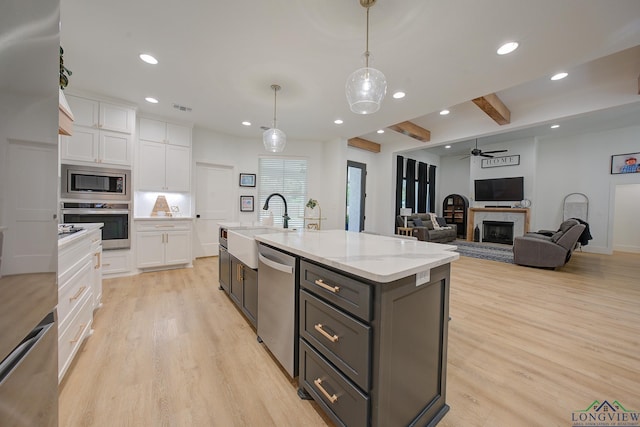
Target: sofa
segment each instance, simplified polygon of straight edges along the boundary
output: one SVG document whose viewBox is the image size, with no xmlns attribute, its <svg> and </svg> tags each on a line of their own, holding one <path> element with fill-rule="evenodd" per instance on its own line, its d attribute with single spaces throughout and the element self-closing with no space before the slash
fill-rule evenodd
<svg viewBox="0 0 640 427">
<path fill-rule="evenodd" d="M 457 236 L 457 229 L 455 224 L 447 224 L 445 223 L 443 218 L 439 217 L 437 221 L 442 224 L 446 224 L 442 226 L 438 224 L 434 227 L 431 214 L 427 213 L 416 213 L 407 218 L 407 227 L 412 228 L 412 235 L 421 241 L 424 241 L 438 243 L 446 243 L 454 241 Z M 396 221 L 397 227 L 404 227 L 404 218 L 401 216 L 397 216 Z"/>
<path fill-rule="evenodd" d="M 541 231 L 527 233 L 523 236 L 519 236 L 514 239 L 513 251 L 515 264 L 527 266 L 549 268 L 555 268 L 565 265 L 569 260 L 578 241 L 587 226 L 574 219 L 570 219 L 563 222 L 557 231 L 539 230 Z"/>
</svg>

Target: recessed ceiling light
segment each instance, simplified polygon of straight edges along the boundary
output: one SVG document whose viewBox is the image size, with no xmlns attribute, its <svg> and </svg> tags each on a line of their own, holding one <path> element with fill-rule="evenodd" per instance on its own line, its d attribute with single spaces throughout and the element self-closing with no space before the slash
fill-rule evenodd
<svg viewBox="0 0 640 427">
<path fill-rule="evenodd" d="M 446 144 L 445 149 L 450 149 L 451 147 L 451 145 L 447 145 Z"/>
<path fill-rule="evenodd" d="M 343 120 L 339 119 L 337 119 L 333 121 L 335 122 L 333 123 L 338 124 L 343 124 Z"/>
<path fill-rule="evenodd" d="M 405 93 L 401 91 L 398 91 L 394 93 L 393 96 L 394 99 L 399 99 L 404 98 L 406 94 Z"/>
<path fill-rule="evenodd" d="M 450 111 L 446 109 L 442 109 L 444 110 L 441 110 L 439 114 L 442 115 L 447 115 L 451 112 Z"/>
<path fill-rule="evenodd" d="M 157 104 L 159 102 L 158 99 L 157 99 L 153 97 L 146 97 L 145 100 L 150 103 Z"/>
<path fill-rule="evenodd" d="M 519 45 L 517 42 L 508 42 L 503 45 L 497 50 L 497 54 L 500 55 L 505 55 L 510 53 L 517 49 Z"/>
<path fill-rule="evenodd" d="M 553 129 L 559 128 L 561 126 L 558 124 L 553 124 L 555 125 L 551 125 L 550 128 Z"/>
<path fill-rule="evenodd" d="M 560 72 L 552 76 L 551 79 L 552 80 L 554 81 L 563 79 L 568 76 L 568 73 L 564 72 Z"/>
<path fill-rule="evenodd" d="M 380 130 L 377 130 L 378 135 L 379 134 L 383 134 L 385 131 L 382 129 L 378 129 Z"/>
<path fill-rule="evenodd" d="M 155 65 L 158 64 L 158 60 L 154 57 L 152 55 L 146 54 L 141 54 L 139 55 L 140 59 L 149 64 Z"/>
<path fill-rule="evenodd" d="M 244 121 L 243 120 L 242 125 L 247 126 L 251 126 L 251 122 L 247 121 Z"/>
</svg>

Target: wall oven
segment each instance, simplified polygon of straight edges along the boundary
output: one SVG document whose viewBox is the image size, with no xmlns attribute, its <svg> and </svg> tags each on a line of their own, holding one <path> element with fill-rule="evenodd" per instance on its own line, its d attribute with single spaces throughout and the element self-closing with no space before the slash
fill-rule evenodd
<svg viewBox="0 0 640 427">
<path fill-rule="evenodd" d="M 132 200 L 131 193 L 131 175 L 129 170 L 98 168 L 85 166 L 71 165 L 61 165 L 61 199 L 79 199 L 97 201 L 111 201 L 115 200 L 128 201 Z"/>
<path fill-rule="evenodd" d="M 64 224 L 93 223 L 105 223 L 102 232 L 102 242 L 104 250 L 115 249 L 126 249 L 130 248 L 130 229 L 131 212 L 130 203 L 110 203 L 78 202 L 62 202 L 62 220 Z"/>
</svg>

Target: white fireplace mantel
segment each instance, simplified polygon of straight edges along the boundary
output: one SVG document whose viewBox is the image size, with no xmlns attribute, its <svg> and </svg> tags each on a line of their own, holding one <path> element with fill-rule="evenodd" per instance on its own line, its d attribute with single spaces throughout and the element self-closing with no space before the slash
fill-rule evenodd
<svg viewBox="0 0 640 427">
<path fill-rule="evenodd" d="M 473 233 L 476 224 L 481 224 L 483 220 L 502 221 L 514 222 L 514 237 L 523 235 L 529 231 L 530 219 L 530 209 L 526 208 L 468 208 L 467 241 L 473 241 Z"/>
</svg>

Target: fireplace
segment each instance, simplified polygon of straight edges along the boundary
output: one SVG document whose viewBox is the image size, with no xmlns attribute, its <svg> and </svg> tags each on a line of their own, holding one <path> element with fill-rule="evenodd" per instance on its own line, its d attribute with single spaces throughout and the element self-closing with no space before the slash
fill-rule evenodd
<svg viewBox="0 0 640 427">
<path fill-rule="evenodd" d="M 506 244 L 513 245 L 514 222 L 500 221 L 482 221 L 483 226 L 482 241 L 487 242 Z"/>
</svg>

